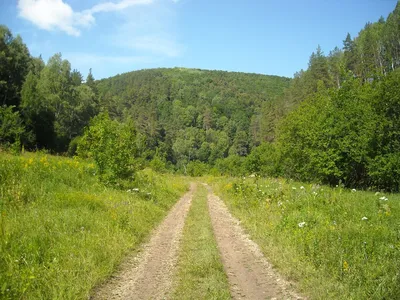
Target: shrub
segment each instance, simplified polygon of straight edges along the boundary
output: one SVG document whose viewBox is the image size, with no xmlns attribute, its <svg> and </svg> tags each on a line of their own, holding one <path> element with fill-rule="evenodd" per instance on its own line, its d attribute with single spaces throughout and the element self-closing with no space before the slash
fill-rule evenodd
<svg viewBox="0 0 400 300">
<path fill-rule="evenodd" d="M 136 134 L 132 122 L 122 123 L 110 119 L 107 113 L 101 113 L 92 120 L 90 125 L 85 132 L 83 137 L 79 142 L 77 152 L 79 156 L 92 158 L 95 162 L 98 168 L 100 177 L 103 182 L 111 184 L 115 184 L 117 180 L 127 178 L 133 175 L 135 170 L 134 164 L 134 160 L 136 153 L 136 142 L 135 140 Z"/>
</svg>

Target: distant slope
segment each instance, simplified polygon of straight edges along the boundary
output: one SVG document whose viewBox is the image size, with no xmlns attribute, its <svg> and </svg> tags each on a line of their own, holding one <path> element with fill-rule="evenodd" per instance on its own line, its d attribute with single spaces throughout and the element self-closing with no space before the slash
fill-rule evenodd
<svg viewBox="0 0 400 300">
<path fill-rule="evenodd" d="M 148 157 L 152 157 L 157 149 L 167 159 L 175 163 L 180 161 L 184 163 L 194 160 L 212 163 L 218 158 L 223 158 L 230 154 L 246 155 L 254 145 L 258 145 L 262 140 L 261 112 L 263 105 L 282 95 L 285 89 L 289 86 L 291 79 L 283 77 L 243 73 L 180 68 L 171 69 L 155 69 L 136 71 L 119 75 L 98 81 L 97 86 L 102 106 L 106 108 L 112 117 L 120 119 L 132 117 L 138 130 L 143 136 L 144 143 L 142 151 L 148 152 Z"/>
</svg>

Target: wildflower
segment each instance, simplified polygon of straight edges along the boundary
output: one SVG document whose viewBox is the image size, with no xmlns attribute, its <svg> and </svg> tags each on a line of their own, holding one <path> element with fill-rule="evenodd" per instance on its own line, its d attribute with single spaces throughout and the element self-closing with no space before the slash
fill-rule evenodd
<svg viewBox="0 0 400 300">
<path fill-rule="evenodd" d="M 282 206 L 283 203 L 280 201 L 278 201 L 278 207 Z"/>
<path fill-rule="evenodd" d="M 384 201 L 388 201 L 388 198 L 384 196 L 380 197 L 379 199 Z"/>
<path fill-rule="evenodd" d="M 301 186 L 300 189 L 303 190 L 306 188 L 303 186 Z"/>
<path fill-rule="evenodd" d="M 364 220 L 368 220 L 368 218 L 364 216 L 364 218 L 363 216 L 361 220 L 366 221 Z"/>
<path fill-rule="evenodd" d="M 349 269 L 349 265 L 347 261 L 344 261 L 343 264 L 343 271 L 347 272 Z"/>
<path fill-rule="evenodd" d="M 128 189 L 127 191 L 128 193 L 131 192 L 131 189 Z"/>
<path fill-rule="evenodd" d="M 352 193 L 356 192 L 356 189 L 352 189 L 351 191 Z"/>
<path fill-rule="evenodd" d="M 133 188 L 132 191 L 137 192 L 139 192 L 139 188 Z"/>
<path fill-rule="evenodd" d="M 380 194 L 379 192 L 376 192 L 375 195 L 376 196 Z"/>
<path fill-rule="evenodd" d="M 298 227 L 301 228 L 303 228 L 306 224 L 307 223 L 303 221 L 303 222 L 298 223 Z"/>
<path fill-rule="evenodd" d="M 298 189 L 296 187 L 292 187 L 293 191 L 294 190 Z"/>
<path fill-rule="evenodd" d="M 316 196 L 317 194 L 318 193 L 314 191 L 312 194 Z"/>
</svg>

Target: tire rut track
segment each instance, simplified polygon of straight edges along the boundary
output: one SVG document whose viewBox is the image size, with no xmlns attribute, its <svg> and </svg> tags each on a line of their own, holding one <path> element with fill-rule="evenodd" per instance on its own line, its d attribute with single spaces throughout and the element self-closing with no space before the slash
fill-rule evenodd
<svg viewBox="0 0 400 300">
<path fill-rule="evenodd" d="M 121 266 L 120 271 L 105 284 L 97 289 L 92 299 L 164 299 L 168 297 L 172 286 L 173 273 L 174 273 L 178 258 L 178 253 L 185 220 L 190 207 L 193 194 L 197 185 L 192 183 L 188 192 L 176 203 L 162 223 L 161 223 L 152 236 L 149 242 L 142 246 L 140 253 L 136 256 L 129 259 Z"/>
<path fill-rule="evenodd" d="M 231 286 L 231 294 L 234 299 L 305 299 L 296 293 L 287 281 L 282 278 L 273 270 L 272 266 L 263 255 L 257 244 L 252 241 L 239 225 L 239 221 L 232 216 L 223 202 L 220 198 L 213 194 L 211 187 L 206 185 L 208 189 L 208 205 L 214 231 L 223 264 Z"/>
</svg>

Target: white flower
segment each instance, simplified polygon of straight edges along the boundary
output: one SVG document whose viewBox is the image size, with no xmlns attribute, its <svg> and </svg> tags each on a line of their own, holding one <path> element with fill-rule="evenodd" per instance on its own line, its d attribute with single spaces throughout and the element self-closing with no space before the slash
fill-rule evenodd
<svg viewBox="0 0 400 300">
<path fill-rule="evenodd" d="M 278 201 L 278 207 L 282 206 L 283 203 L 280 201 Z"/>
<path fill-rule="evenodd" d="M 292 187 L 293 190 L 296 190 L 296 187 Z"/>
<path fill-rule="evenodd" d="M 298 227 L 301 228 L 303 228 L 306 224 L 307 223 L 303 221 L 303 222 L 298 223 Z"/>
<path fill-rule="evenodd" d="M 364 216 L 361 220 L 366 221 L 364 220 L 368 220 L 368 218 Z"/>
<path fill-rule="evenodd" d="M 311 194 L 316 195 L 317 195 L 317 191 L 316 193 L 315 191 Z"/>
<path fill-rule="evenodd" d="M 388 201 L 388 198 L 384 196 L 380 197 L 379 199 L 384 201 Z"/>
<path fill-rule="evenodd" d="M 139 192 L 139 188 L 133 188 L 132 191 Z"/>
<path fill-rule="evenodd" d="M 376 196 L 380 194 L 379 192 L 376 192 L 375 195 Z"/>
<path fill-rule="evenodd" d="M 131 192 L 131 189 L 128 189 L 127 191 L 128 193 Z"/>
<path fill-rule="evenodd" d="M 356 189 L 352 189 L 351 192 L 354 192 L 352 193 L 356 192 Z"/>
<path fill-rule="evenodd" d="M 303 186 L 301 186 L 300 189 L 303 190 L 306 188 Z"/>
</svg>

